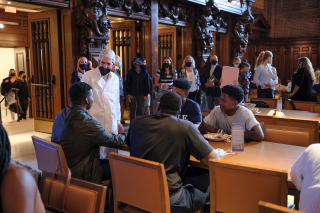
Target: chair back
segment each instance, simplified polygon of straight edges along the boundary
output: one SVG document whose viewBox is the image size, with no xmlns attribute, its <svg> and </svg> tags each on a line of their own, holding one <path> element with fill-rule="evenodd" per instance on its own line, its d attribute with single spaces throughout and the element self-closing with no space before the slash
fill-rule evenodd
<svg viewBox="0 0 320 213">
<path fill-rule="evenodd" d="M 277 109 L 277 99 L 265 98 L 251 98 L 250 101 L 262 101 L 266 103 L 269 107 L 270 108 Z"/>
<path fill-rule="evenodd" d="M 263 201 L 259 201 L 258 205 L 259 207 L 259 213 L 304 213 L 300 211 L 294 210 L 281 206 L 270 203 L 265 202 Z"/>
<path fill-rule="evenodd" d="M 255 117 L 258 122 L 263 123 L 266 125 L 273 125 L 273 117 L 274 116 L 270 115 L 254 114 Z"/>
<path fill-rule="evenodd" d="M 32 138 L 36 154 L 38 166 L 39 170 L 51 172 L 55 172 L 59 167 L 64 166 L 68 166 L 67 163 L 63 150 L 61 146 L 61 145 L 54 143 L 38 137 L 37 136 L 33 136 L 30 138 Z M 60 174 L 67 174 L 65 169 L 61 170 L 63 172 Z"/>
<path fill-rule="evenodd" d="M 65 202 L 64 210 L 70 213 L 104 213 L 105 203 L 106 199 L 107 187 L 82 180 L 74 178 L 71 178 Z M 39 189 L 43 203 L 49 205 L 58 209 L 62 209 L 61 202 L 63 193 L 66 186 L 67 181 L 68 177 L 63 175 L 56 174 L 53 179 L 53 173 L 44 171 L 42 175 L 41 181 L 39 185 Z"/>
<path fill-rule="evenodd" d="M 202 117 L 203 118 L 204 118 L 210 114 L 211 112 L 211 110 L 207 109 L 201 109 Z"/>
<path fill-rule="evenodd" d="M 320 105 L 316 104 L 317 105 L 313 105 L 313 108 L 311 112 L 318 113 L 320 113 Z"/>
<path fill-rule="evenodd" d="M 114 198 L 114 213 L 122 212 L 120 206 L 121 202 L 148 212 L 161 213 L 170 212 L 170 207 L 169 192 L 165 170 L 163 164 L 141 159 L 110 152 L 108 154 L 111 169 Z"/>
<path fill-rule="evenodd" d="M 299 127 L 308 128 L 314 130 L 313 143 L 318 143 L 319 141 L 319 123 L 318 121 L 306 120 L 299 119 L 285 118 L 274 117 L 274 125 L 283 126 L 295 127 Z"/>
<path fill-rule="evenodd" d="M 222 161 L 210 159 L 209 162 L 210 190 L 210 212 L 223 212 L 244 213 L 242 212 L 251 213 L 257 213 L 257 203 L 261 200 L 263 200 L 283 206 L 287 206 L 287 171 L 271 169 L 267 168 L 255 167 L 248 165 L 233 163 L 229 163 Z"/>
<path fill-rule="evenodd" d="M 306 111 L 310 111 L 312 110 L 312 106 L 316 104 L 316 102 L 299 101 L 293 101 L 294 104 L 297 110 Z M 292 110 L 292 107 L 289 101 L 287 100 L 285 100 L 284 105 L 284 109 L 291 110 Z"/>
<path fill-rule="evenodd" d="M 289 127 L 285 126 L 269 125 L 264 125 L 264 141 L 291 145 L 307 147 L 311 144 L 313 143 L 314 130 L 312 129 L 307 128 Z"/>
</svg>

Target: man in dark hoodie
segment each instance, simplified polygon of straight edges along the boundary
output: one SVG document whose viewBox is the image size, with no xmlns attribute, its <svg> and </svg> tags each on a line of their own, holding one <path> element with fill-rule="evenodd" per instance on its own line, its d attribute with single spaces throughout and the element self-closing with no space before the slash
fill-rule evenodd
<svg viewBox="0 0 320 213">
<path fill-rule="evenodd" d="M 130 123 L 135 118 L 136 114 L 139 115 L 143 115 L 144 105 L 144 100 L 148 100 L 149 88 L 149 77 L 148 73 L 145 68 L 141 66 L 143 62 L 140 58 L 136 57 L 132 62 L 133 68 L 128 71 L 126 78 L 126 87 L 127 99 L 130 104 L 129 103 L 130 113 Z"/>
</svg>

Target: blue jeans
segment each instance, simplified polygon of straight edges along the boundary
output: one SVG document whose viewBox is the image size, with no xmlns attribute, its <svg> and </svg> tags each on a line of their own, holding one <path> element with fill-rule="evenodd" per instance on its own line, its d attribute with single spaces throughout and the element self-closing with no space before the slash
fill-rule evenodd
<svg viewBox="0 0 320 213">
<path fill-rule="evenodd" d="M 203 96 L 202 97 L 201 109 L 208 109 L 207 103 L 207 99 L 206 92 L 202 91 Z"/>
<path fill-rule="evenodd" d="M 273 92 L 275 92 L 271 89 L 270 88 L 266 89 L 261 89 L 261 86 L 258 86 L 257 93 L 257 97 L 260 98 L 271 98 L 272 100 L 273 96 Z"/>
</svg>

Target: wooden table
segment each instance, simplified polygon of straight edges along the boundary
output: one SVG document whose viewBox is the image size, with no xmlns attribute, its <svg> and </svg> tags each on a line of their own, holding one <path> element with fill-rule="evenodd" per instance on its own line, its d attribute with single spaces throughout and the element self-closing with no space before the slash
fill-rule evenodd
<svg viewBox="0 0 320 213">
<path fill-rule="evenodd" d="M 319 121 L 320 124 L 320 113 L 315 113 L 307 111 L 292 110 L 288 110 L 282 109 L 281 110 L 285 115 L 286 118 L 303 119 L 310 120 Z M 269 111 L 273 110 L 275 109 L 269 108 L 259 108 L 259 112 L 260 111 L 262 112 L 258 114 L 260 114 L 267 115 Z"/>
<path fill-rule="evenodd" d="M 268 142 L 252 142 L 245 145 L 245 151 L 242 153 L 238 153 L 221 156 L 221 160 L 228 162 L 232 162 L 245 164 L 260 167 L 265 167 L 274 169 L 285 170 L 288 172 L 288 188 L 295 188 L 291 181 L 290 173 L 291 167 L 298 158 L 307 147 L 303 147 L 283 144 Z M 212 147 L 216 149 L 219 148 L 226 150 L 231 149 L 231 143 L 225 142 L 209 142 Z M 190 158 L 190 165 L 201 168 L 208 169 L 202 164 L 192 156 Z M 127 145 L 123 145 L 120 149 L 128 151 Z"/>
</svg>

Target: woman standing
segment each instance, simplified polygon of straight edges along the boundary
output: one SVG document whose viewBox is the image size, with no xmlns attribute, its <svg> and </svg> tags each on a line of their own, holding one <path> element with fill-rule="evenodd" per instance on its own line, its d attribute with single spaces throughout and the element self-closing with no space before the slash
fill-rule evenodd
<svg viewBox="0 0 320 213">
<path fill-rule="evenodd" d="M 236 57 L 234 58 L 232 63 L 233 67 L 238 68 L 241 62 L 241 58 L 240 57 Z"/>
<path fill-rule="evenodd" d="M 191 56 L 187 56 L 184 60 L 182 67 L 178 73 L 178 78 L 183 78 L 189 81 L 191 85 L 191 87 L 189 91 L 189 95 L 188 98 L 194 101 L 196 101 L 196 99 L 200 84 L 200 79 L 198 71 L 195 67 L 195 61 L 193 57 Z"/>
<path fill-rule="evenodd" d="M 297 69 L 298 68 L 297 72 L 295 72 L 292 76 L 292 87 L 291 92 L 289 96 L 292 100 L 305 101 L 316 102 L 317 100 L 316 93 L 313 88 L 313 83 L 316 81 L 314 73 L 314 70 L 310 61 L 307 57 L 302 57 L 298 59 Z"/>
<path fill-rule="evenodd" d="M 273 98 L 273 91 L 275 84 L 273 79 L 277 79 L 277 77 L 272 71 L 268 63 L 272 61 L 272 57 L 273 57 L 272 53 L 269 51 L 264 51 L 259 54 L 259 55 L 256 62 L 255 68 L 255 72 L 254 76 L 253 81 L 257 86 L 258 87 L 257 92 L 258 98 Z"/>
<path fill-rule="evenodd" d="M 18 80 L 16 73 L 14 69 L 10 69 L 9 71 L 9 75 L 6 79 L 5 77 L 4 82 L 5 92 L 7 96 L 8 107 L 9 106 L 13 103 L 15 103 L 15 101 L 17 97 L 15 97 L 15 91 L 9 91 L 13 88 L 17 88 L 19 87 Z M 11 111 L 10 112 L 13 122 L 15 119 L 15 113 Z"/>
<path fill-rule="evenodd" d="M 89 65 L 89 69 L 91 70 L 92 69 L 92 65 L 91 61 L 88 61 L 86 57 L 80 57 L 77 64 L 77 70 L 72 73 L 72 77 L 71 82 L 73 84 L 79 82 L 81 82 L 82 77 L 87 68 L 87 65 Z"/>
<path fill-rule="evenodd" d="M 173 67 L 172 61 L 170 57 L 169 56 L 165 56 L 163 60 L 162 68 L 157 72 L 155 81 L 155 85 L 159 87 L 158 96 L 159 99 L 166 91 L 171 91 L 172 89 L 173 81 L 177 79 L 177 72 Z"/>
<path fill-rule="evenodd" d="M 251 76 L 250 68 L 251 68 L 250 64 L 245 60 L 239 65 L 239 79 L 238 77 L 239 86 L 243 89 L 245 97 L 245 102 L 248 102 L 248 98 L 250 83 L 249 79 Z"/>
</svg>

